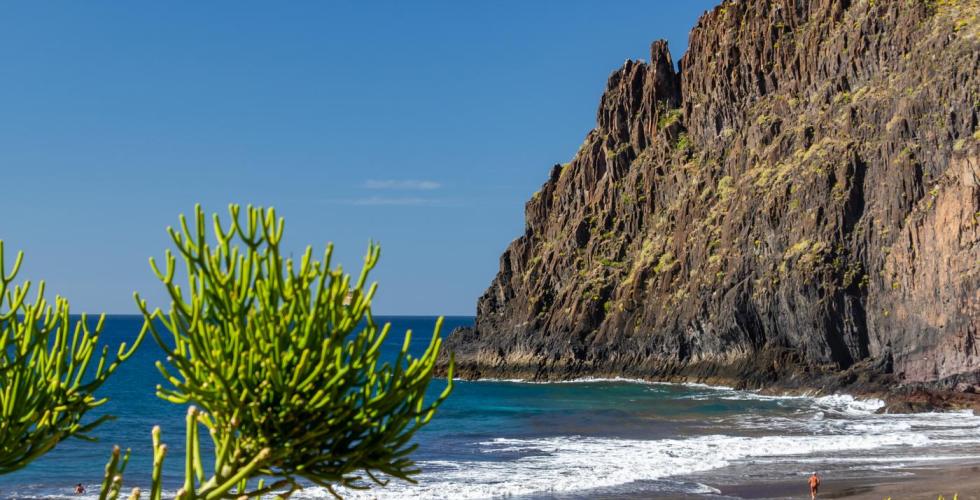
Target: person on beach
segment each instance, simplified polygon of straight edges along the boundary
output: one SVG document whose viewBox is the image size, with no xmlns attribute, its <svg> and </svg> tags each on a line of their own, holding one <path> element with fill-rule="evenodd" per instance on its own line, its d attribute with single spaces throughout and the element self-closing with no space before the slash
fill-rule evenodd
<svg viewBox="0 0 980 500">
<path fill-rule="evenodd" d="M 86 490 L 82 483 L 78 483 L 75 488 L 74 491 L 76 495 L 80 495 L 85 493 L 87 491 Z"/>
<path fill-rule="evenodd" d="M 818 491 L 821 481 L 819 477 L 816 472 L 812 472 L 814 473 L 809 477 L 808 483 L 810 488 L 811 498 L 813 500 L 817 497 Z"/>
</svg>

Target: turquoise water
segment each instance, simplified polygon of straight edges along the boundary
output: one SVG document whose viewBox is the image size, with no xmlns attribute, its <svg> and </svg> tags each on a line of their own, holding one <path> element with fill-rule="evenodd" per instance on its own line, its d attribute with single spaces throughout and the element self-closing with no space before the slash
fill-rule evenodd
<svg viewBox="0 0 980 500">
<path fill-rule="evenodd" d="M 719 485 L 804 478 L 816 468 L 829 478 L 898 474 L 908 465 L 980 458 L 980 419 L 967 413 L 902 416 L 874 414 L 881 402 L 857 401 L 847 396 L 811 397 L 774 397 L 707 386 L 654 384 L 622 380 L 585 380 L 566 383 L 540 384 L 506 381 L 458 382 L 455 391 L 429 426 L 419 432 L 416 458 L 423 469 L 419 485 L 395 483 L 383 490 L 345 492 L 351 498 L 552 498 L 717 496 Z M 162 380 L 153 365 L 161 352 L 150 339 L 101 391 L 112 400 L 102 409 L 119 417 L 95 431 L 101 442 L 65 441 L 50 454 L 18 473 L 0 477 L 0 498 L 75 498 L 70 489 L 79 481 L 95 492 L 112 444 L 133 448 L 133 456 L 125 478 L 127 487 L 147 485 L 150 465 L 150 428 L 159 424 L 170 449 L 165 478 L 169 491 L 175 490 L 181 475 L 184 408 L 156 399 L 153 387 Z M 436 320 L 430 317 L 388 317 L 393 331 L 384 348 L 393 353 L 402 345 L 402 332 L 411 328 L 422 350 Z M 114 345 L 137 334 L 142 319 L 117 315 L 108 319 L 104 339 Z M 446 318 L 444 333 L 472 322 L 472 318 Z M 326 498 L 325 491 L 308 487 L 299 498 Z M 435 395 L 446 383 L 438 380 L 431 389 Z"/>
</svg>

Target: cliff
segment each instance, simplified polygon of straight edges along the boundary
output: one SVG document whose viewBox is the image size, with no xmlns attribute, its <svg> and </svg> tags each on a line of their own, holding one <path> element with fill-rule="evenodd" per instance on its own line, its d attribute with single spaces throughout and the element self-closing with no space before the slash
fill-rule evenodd
<svg viewBox="0 0 980 500">
<path fill-rule="evenodd" d="M 689 48 L 676 71 L 665 41 L 653 42 L 649 62 L 629 61 L 611 75 L 599 105 L 596 125 L 569 163 L 554 166 L 542 188 L 526 203 L 526 230 L 501 256 L 500 271 L 478 303 L 475 328 L 453 331 L 448 340 L 461 376 L 559 379 L 586 376 L 617 376 L 714 382 L 746 387 L 955 387 L 969 392 L 980 379 L 980 137 L 977 124 L 980 101 L 980 0 L 729 0 L 703 16 L 690 33 Z"/>
</svg>

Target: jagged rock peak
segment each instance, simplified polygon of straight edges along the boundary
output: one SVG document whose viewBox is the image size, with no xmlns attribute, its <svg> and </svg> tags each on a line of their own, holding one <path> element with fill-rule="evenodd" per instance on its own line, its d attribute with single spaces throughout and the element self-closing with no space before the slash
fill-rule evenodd
<svg viewBox="0 0 980 500">
<path fill-rule="evenodd" d="M 630 143 L 635 151 L 642 151 L 649 143 L 655 134 L 657 121 L 667 112 L 680 105 L 680 81 L 673 65 L 666 41 L 661 40 L 652 43 L 650 63 L 628 60 L 625 64 L 610 75 L 597 114 L 597 125 L 596 129 L 607 136 L 607 143 Z"/>
</svg>

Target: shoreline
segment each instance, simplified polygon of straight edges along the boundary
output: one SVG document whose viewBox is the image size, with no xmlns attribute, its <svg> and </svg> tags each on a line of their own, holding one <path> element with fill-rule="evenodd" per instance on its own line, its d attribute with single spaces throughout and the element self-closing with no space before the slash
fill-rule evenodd
<svg viewBox="0 0 980 500">
<path fill-rule="evenodd" d="M 481 370 L 473 371 L 459 368 L 458 359 L 453 381 L 482 382 L 503 382 L 537 384 L 584 383 L 593 382 L 616 382 L 646 384 L 670 384 L 727 389 L 777 397 L 817 397 L 839 395 L 847 395 L 861 400 L 876 399 L 885 403 L 879 412 L 905 414 L 972 410 L 980 415 L 980 392 L 960 392 L 927 385 L 888 384 L 881 382 L 864 382 L 841 383 L 832 376 L 815 376 L 809 384 L 796 380 L 778 380 L 767 383 L 751 383 L 746 380 L 717 376 L 706 377 L 675 374 L 670 376 L 646 376 L 642 374 L 617 374 L 600 371 L 585 376 L 580 373 L 558 374 L 549 371 L 528 376 L 521 370 Z M 446 376 L 445 366 L 437 367 L 437 377 Z M 507 373 L 503 376 L 484 376 L 484 372 Z"/>
<path fill-rule="evenodd" d="M 832 471 L 820 472 L 823 479 L 819 498 L 854 499 L 936 499 L 941 495 L 950 500 L 957 494 L 959 500 L 980 499 L 980 457 L 952 457 L 934 462 L 920 461 L 882 471 L 870 471 L 858 476 L 836 473 Z M 669 478 L 673 480 L 689 480 L 717 491 L 711 494 L 696 493 L 684 494 L 654 490 L 631 493 L 620 493 L 589 495 L 590 498 L 629 499 L 705 498 L 758 500 L 771 499 L 809 498 L 805 475 L 796 480 L 778 476 L 771 479 L 760 478 L 744 481 L 732 480 L 730 474 L 715 474 L 723 469 L 689 475 L 683 474 Z M 817 400 L 838 396 L 852 399 L 854 403 L 879 403 L 884 408 L 885 402 L 872 394 L 856 394 L 843 391 L 828 394 L 817 391 L 779 391 L 754 389 L 737 389 L 730 386 L 711 385 L 698 382 L 662 381 L 621 377 L 581 377 L 564 380 L 530 380 L 481 378 L 476 380 L 463 378 L 454 379 L 477 383 L 502 383 L 548 385 L 607 383 L 680 386 L 743 393 L 747 399 L 767 399 L 796 398 Z M 544 496 L 539 498 L 580 498 L 577 494 Z M 938 410 L 948 414 L 962 410 Z M 924 412 L 907 412 L 910 416 Z"/>
<path fill-rule="evenodd" d="M 726 385 L 715 385 L 698 382 L 660 381 L 635 378 L 615 377 L 588 377 L 560 380 L 532 380 L 485 378 L 473 379 L 454 377 L 452 382 L 525 384 L 532 385 L 563 385 L 611 383 L 616 384 L 658 385 L 732 392 L 745 395 L 742 399 L 800 399 L 819 400 L 829 398 L 849 398 L 853 403 L 875 404 L 880 403 L 881 408 L 885 408 L 886 401 L 872 393 L 826 392 L 811 390 L 784 391 L 757 389 L 741 389 Z M 939 411 L 944 413 L 963 411 L 963 409 L 948 409 Z M 908 412 L 912 414 L 925 412 Z"/>
<path fill-rule="evenodd" d="M 947 500 L 952 500 L 956 494 L 958 500 L 980 500 L 980 460 L 956 462 L 934 467 L 918 466 L 903 467 L 894 470 L 904 475 L 875 475 L 843 478 L 823 477 L 817 499 L 935 500 L 942 496 Z M 810 498 L 805 475 L 797 480 L 776 479 L 738 483 L 716 483 L 702 478 L 696 483 L 715 489 L 715 493 L 706 494 L 700 493 L 679 494 L 675 492 L 651 491 L 639 491 L 625 494 L 589 495 L 588 498 L 607 500 L 652 500 L 683 499 L 690 500 L 712 498 L 723 500 L 784 500 Z M 573 495 L 568 498 L 578 498 Z"/>
<path fill-rule="evenodd" d="M 980 500 L 980 461 L 967 461 L 931 467 L 921 466 L 904 467 L 896 470 L 909 474 L 904 476 L 873 476 L 865 478 L 846 478 L 837 480 L 832 477 L 824 477 L 818 498 L 831 499 L 885 499 L 891 496 L 894 500 L 909 499 L 935 499 L 942 495 L 948 500 L 958 494 L 958 500 Z M 801 498 L 809 494 L 804 477 L 797 481 L 782 480 L 769 482 L 722 485 L 708 485 L 720 490 L 720 498 L 736 498 L 750 500 Z"/>
</svg>

